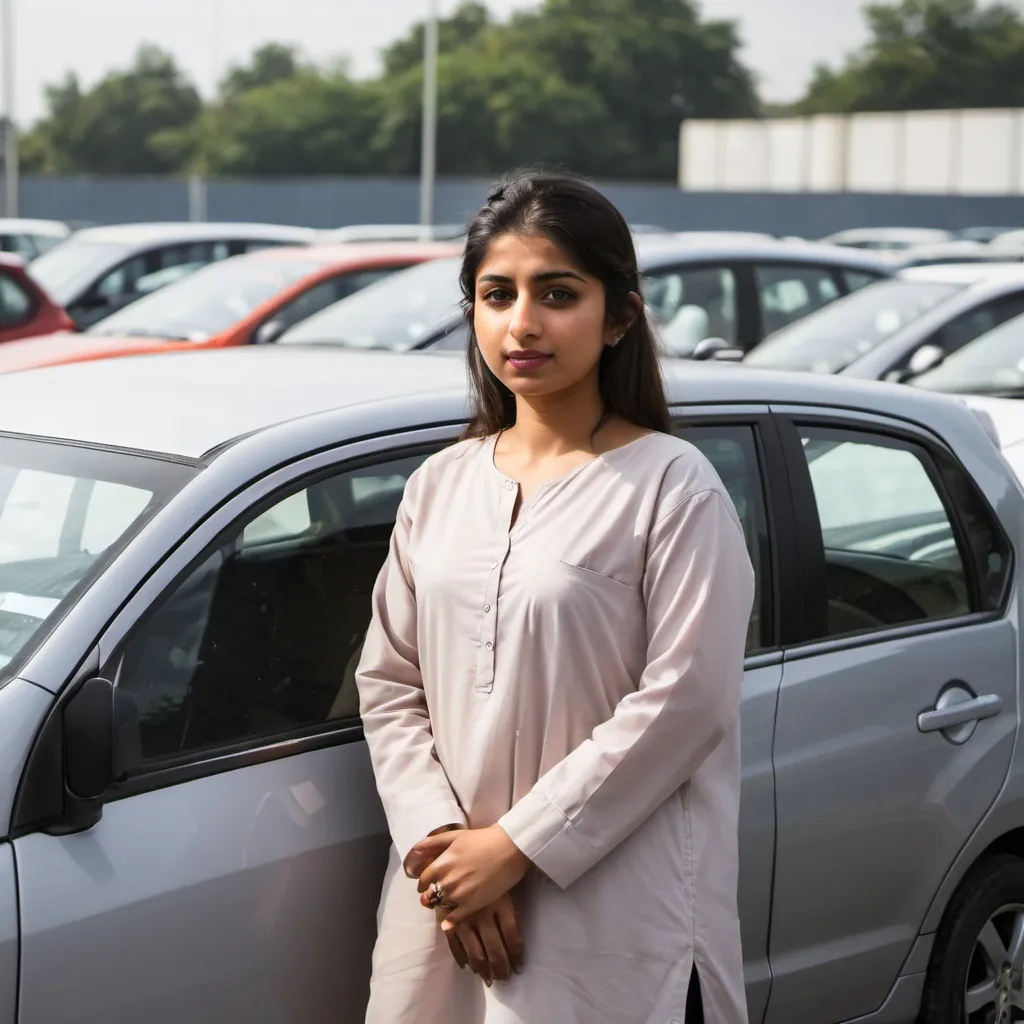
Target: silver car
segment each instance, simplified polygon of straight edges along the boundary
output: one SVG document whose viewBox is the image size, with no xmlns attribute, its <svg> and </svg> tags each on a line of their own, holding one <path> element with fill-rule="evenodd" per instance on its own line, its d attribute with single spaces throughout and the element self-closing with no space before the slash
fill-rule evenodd
<svg viewBox="0 0 1024 1024">
<path fill-rule="evenodd" d="M 362 1020 L 387 836 L 359 723 L 353 673 L 369 616 L 369 593 L 385 552 L 405 481 L 425 457 L 459 435 L 466 409 L 462 360 L 436 355 L 270 347 L 85 362 L 0 377 L 0 1024 L 221 1024 L 335 1024 Z M 904 388 L 805 375 L 772 375 L 689 363 L 666 368 L 679 431 L 712 459 L 738 507 L 758 577 L 744 692 L 741 904 L 750 1020 L 764 1024 L 819 1024 L 996 1020 L 996 1009 L 1024 1006 L 1024 757 L 1016 753 L 1024 496 L 979 416 L 954 399 Z"/>
</svg>

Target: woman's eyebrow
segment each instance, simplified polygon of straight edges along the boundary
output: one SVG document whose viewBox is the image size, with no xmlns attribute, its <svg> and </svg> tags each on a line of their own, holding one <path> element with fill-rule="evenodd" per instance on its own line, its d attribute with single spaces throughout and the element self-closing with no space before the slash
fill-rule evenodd
<svg viewBox="0 0 1024 1024">
<path fill-rule="evenodd" d="M 541 283 L 566 278 L 572 278 L 586 284 L 585 279 L 577 273 L 570 270 L 552 270 L 533 275 L 532 280 Z M 514 281 L 510 276 L 497 274 L 486 274 L 478 278 L 479 282 L 510 284 Z"/>
</svg>

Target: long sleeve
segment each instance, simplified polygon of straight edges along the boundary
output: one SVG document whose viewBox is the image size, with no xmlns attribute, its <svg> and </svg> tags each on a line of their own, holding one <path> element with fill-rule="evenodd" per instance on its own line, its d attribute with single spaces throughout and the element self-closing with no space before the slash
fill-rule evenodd
<svg viewBox="0 0 1024 1024">
<path fill-rule="evenodd" d="M 437 829 L 447 825 L 466 825 L 465 817 L 436 753 L 420 668 L 417 635 L 417 600 L 409 563 L 409 546 L 416 481 L 415 474 L 408 484 L 391 540 L 389 555 L 377 579 L 372 596 L 372 616 L 356 676 L 363 725 L 378 788 L 398 853 L 404 863 L 412 846 Z"/>
<path fill-rule="evenodd" d="M 590 737 L 544 775 L 498 822 L 542 872 L 562 888 L 569 886 L 634 831 L 699 769 L 735 721 L 739 709 L 746 631 L 753 598 L 753 573 L 740 527 L 726 501 L 715 488 L 686 496 L 661 516 L 650 530 L 643 584 L 647 624 L 647 662 L 637 689 L 622 697 L 611 718 L 594 729 Z"/>
</svg>

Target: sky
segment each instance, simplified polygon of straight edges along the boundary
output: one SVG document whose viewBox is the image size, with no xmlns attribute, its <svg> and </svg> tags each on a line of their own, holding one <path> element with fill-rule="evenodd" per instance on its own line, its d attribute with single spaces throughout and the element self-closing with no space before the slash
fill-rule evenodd
<svg viewBox="0 0 1024 1024">
<path fill-rule="evenodd" d="M 214 0 L 13 0 L 15 59 L 15 121 L 28 125 L 45 112 L 44 86 L 59 81 L 71 69 L 88 86 L 110 69 L 128 65 L 141 42 L 155 42 L 171 52 L 206 96 L 231 62 L 243 62 L 256 46 L 272 41 L 297 44 L 310 57 L 321 62 L 347 55 L 356 75 L 374 74 L 379 49 L 425 15 L 429 0 Z M 834 62 L 863 39 L 862 0 L 703 0 L 702 7 L 707 17 L 738 19 L 746 46 L 744 57 L 759 75 L 764 99 L 782 102 L 799 97 L 816 62 Z M 531 0 L 488 0 L 488 6 L 501 18 L 514 10 L 536 6 Z M 455 9 L 459 0 L 438 0 L 442 15 Z"/>
</svg>

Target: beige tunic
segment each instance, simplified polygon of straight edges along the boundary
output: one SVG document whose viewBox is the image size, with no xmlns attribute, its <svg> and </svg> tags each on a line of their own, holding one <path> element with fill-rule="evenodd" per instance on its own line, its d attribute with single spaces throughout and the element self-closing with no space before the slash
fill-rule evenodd
<svg viewBox="0 0 1024 1024">
<path fill-rule="evenodd" d="M 692 963 L 699 971 L 707 1020 L 713 1024 L 746 1024 L 737 907 L 737 835 L 740 780 L 739 706 L 745 637 L 753 596 L 753 574 L 736 512 L 712 466 L 694 447 L 675 437 L 654 433 L 601 456 L 537 490 L 512 523 L 518 487 L 493 464 L 494 438 L 460 443 L 427 460 L 408 482 L 387 561 L 374 591 L 373 616 L 357 676 L 365 732 L 394 843 L 380 906 L 368 1023 L 385 1024 L 682 1024 Z M 432 913 L 419 906 L 415 881 L 406 878 L 400 865 L 414 843 L 448 822 L 481 827 L 498 822 L 535 865 L 515 894 L 523 924 L 526 955 L 523 973 L 488 989 L 468 970 L 458 971 Z"/>
</svg>

